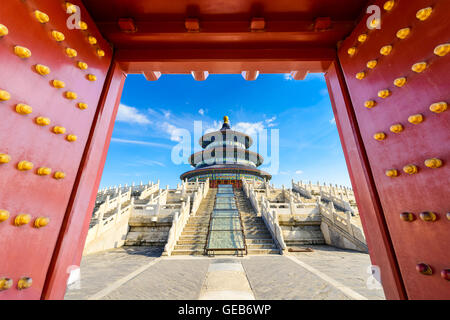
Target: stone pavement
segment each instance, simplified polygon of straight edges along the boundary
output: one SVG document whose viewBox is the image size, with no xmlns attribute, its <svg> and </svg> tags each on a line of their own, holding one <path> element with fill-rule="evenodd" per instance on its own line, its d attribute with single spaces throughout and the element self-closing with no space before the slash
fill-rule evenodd
<svg viewBox="0 0 450 320">
<path fill-rule="evenodd" d="M 65 299 L 175 299 L 237 299 L 306 299 L 385 299 L 382 289 L 368 289 L 366 282 L 370 275 L 366 272 L 370 262 L 368 254 L 335 248 L 328 246 L 310 246 L 314 252 L 303 252 L 289 253 L 283 256 L 274 255 L 237 257 L 229 256 L 204 257 L 200 256 L 182 256 L 160 257 L 161 250 L 144 247 L 126 247 L 84 256 L 81 264 L 81 281 L 67 290 Z"/>
</svg>

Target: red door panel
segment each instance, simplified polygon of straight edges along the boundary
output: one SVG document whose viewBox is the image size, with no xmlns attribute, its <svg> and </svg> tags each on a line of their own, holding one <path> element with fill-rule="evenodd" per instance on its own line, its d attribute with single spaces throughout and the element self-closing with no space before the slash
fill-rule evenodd
<svg viewBox="0 0 450 320">
<path fill-rule="evenodd" d="M 381 7 L 381 30 L 368 30 L 365 18 L 361 21 L 354 31 L 340 46 L 339 57 L 372 173 L 407 294 L 409 299 L 450 299 L 450 282 L 441 277 L 441 270 L 450 269 L 450 220 L 445 216 L 450 210 L 450 111 L 439 113 L 431 112 L 429 108 L 433 103 L 442 102 L 450 103 L 450 85 L 448 81 L 450 70 L 450 54 L 439 56 L 433 53 L 436 46 L 449 42 L 450 21 L 448 17 L 450 1 L 414 0 L 408 1 L 397 1 L 390 12 L 383 9 L 384 0 L 375 2 Z M 430 6 L 434 10 L 426 20 L 420 20 L 415 16 L 419 10 Z M 439 158 L 444 164 L 439 168 L 428 168 L 424 162 L 431 158 Z M 422 274 L 415 269 L 419 263 L 427 264 L 434 272 L 430 275 Z M 437 217 L 437 221 L 425 221 L 420 218 L 420 212 L 434 212 Z M 397 30 L 410 27 L 410 35 L 404 39 L 396 38 Z M 417 124 L 409 123 L 408 117 L 420 113 L 425 121 Z M 427 68 L 419 73 L 412 70 L 412 66 L 420 62 L 427 62 Z M 400 213 L 411 212 L 415 218 L 411 223 L 400 219 Z M 415 174 L 404 173 L 403 168 L 411 163 L 419 169 Z M 394 86 L 394 80 L 406 76 L 407 82 L 401 87 Z M 380 49 L 388 44 L 393 47 L 389 55 L 381 55 Z M 393 124 L 402 124 L 403 131 L 396 133 L 389 131 Z M 386 98 L 379 98 L 378 91 L 388 89 L 391 94 Z M 397 169 L 398 177 L 387 177 L 386 170 Z M 377 64 L 374 69 L 367 68 L 366 63 L 376 58 Z M 377 103 L 373 108 L 366 108 L 364 103 L 371 99 Z M 381 132 L 385 134 L 385 140 L 375 140 L 374 135 Z M 362 43 L 358 41 L 358 36 L 367 32 L 367 40 Z M 347 53 L 350 47 L 356 47 L 356 53 L 352 56 Z M 365 72 L 365 77 L 360 80 L 355 77 L 359 72 Z"/>
<path fill-rule="evenodd" d="M 11 99 L 0 102 L 0 153 L 9 155 L 12 161 L 0 164 L 0 209 L 9 211 L 10 218 L 0 223 L 2 246 L 0 253 L 0 278 L 11 278 L 14 286 L 7 290 L 0 291 L 0 299 L 40 299 L 49 265 L 72 191 L 73 187 L 111 60 L 112 52 L 97 30 L 85 10 L 81 6 L 81 20 L 87 23 L 87 30 L 74 29 L 70 31 L 66 25 L 67 14 L 62 2 L 50 0 L 36 1 L 5 1 L 0 12 L 0 23 L 9 28 L 9 33 L 0 38 L 0 89 L 10 93 Z M 30 58 L 20 58 L 14 54 L 14 46 L 24 46 L 32 52 Z M 13 224 L 18 214 L 29 214 L 32 221 L 20 227 Z M 31 288 L 17 290 L 17 283 L 22 276 L 32 278 Z M 29 115 L 16 113 L 16 104 L 27 104 L 33 109 Z M 40 23 L 34 15 L 35 9 L 46 13 L 50 19 L 47 23 Z M 45 227 L 39 228 L 33 226 L 37 217 L 48 217 L 50 222 Z M 33 170 L 19 171 L 16 165 L 25 160 L 33 163 Z M 51 72 L 43 76 L 36 71 L 36 64 L 48 66 Z M 54 30 L 62 32 L 66 38 L 62 41 L 56 41 L 51 34 Z M 36 124 L 36 117 L 50 118 L 50 124 L 43 126 Z M 66 47 L 77 50 L 77 56 L 70 58 L 65 53 Z M 38 175 L 38 169 L 42 167 L 50 168 L 52 172 L 48 175 Z M 65 82 L 65 87 L 58 89 L 53 86 L 53 79 Z M 65 128 L 65 133 L 57 134 L 52 131 L 55 126 Z M 68 91 L 76 93 L 77 99 L 69 99 L 65 96 Z M 54 175 L 58 171 L 65 173 L 64 179 L 55 179 Z M 88 43 L 88 35 L 97 38 L 97 45 Z M 87 64 L 87 69 L 83 70 L 76 65 L 80 61 Z M 80 102 L 88 104 L 88 108 L 83 110 L 77 107 Z M 68 135 L 76 135 L 76 141 L 68 142 Z M 89 74 L 95 75 L 96 81 L 86 79 Z M 105 52 L 105 57 L 97 54 L 98 48 Z M 80 1 L 72 2 L 79 5 Z"/>
</svg>

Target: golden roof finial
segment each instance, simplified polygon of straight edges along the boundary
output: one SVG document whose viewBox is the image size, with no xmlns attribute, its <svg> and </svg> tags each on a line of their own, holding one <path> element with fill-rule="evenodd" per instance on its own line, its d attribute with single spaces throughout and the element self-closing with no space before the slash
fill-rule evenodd
<svg viewBox="0 0 450 320">
<path fill-rule="evenodd" d="M 229 119 L 228 116 L 224 116 L 223 120 L 224 122 L 225 123 L 229 123 Z"/>
</svg>

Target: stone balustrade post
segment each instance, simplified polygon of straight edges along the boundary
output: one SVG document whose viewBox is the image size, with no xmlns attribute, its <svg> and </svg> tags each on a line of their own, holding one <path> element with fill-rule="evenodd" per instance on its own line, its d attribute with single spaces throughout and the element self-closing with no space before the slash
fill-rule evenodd
<svg viewBox="0 0 450 320">
<path fill-rule="evenodd" d="M 350 211 L 346 211 L 345 213 L 346 215 L 346 219 L 348 231 L 352 236 L 353 234 L 353 230 L 351 220 L 351 213 Z"/>
</svg>

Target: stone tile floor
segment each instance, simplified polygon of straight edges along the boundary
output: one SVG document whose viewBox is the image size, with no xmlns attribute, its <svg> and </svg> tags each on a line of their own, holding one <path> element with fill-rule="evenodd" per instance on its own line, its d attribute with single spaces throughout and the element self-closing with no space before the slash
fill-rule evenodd
<svg viewBox="0 0 450 320">
<path fill-rule="evenodd" d="M 315 251 L 289 253 L 284 256 L 274 255 L 248 256 L 241 258 L 226 256 L 207 257 L 187 256 L 160 257 L 162 249 L 143 247 L 124 247 L 84 256 L 81 265 L 81 281 L 67 290 L 65 299 L 104 299 L 198 299 L 206 281 L 210 264 L 231 261 L 241 264 L 255 299 L 351 299 L 356 298 L 385 299 L 382 289 L 369 289 L 366 284 L 370 274 L 366 272 L 371 263 L 368 254 L 326 246 L 308 246 Z"/>
</svg>

